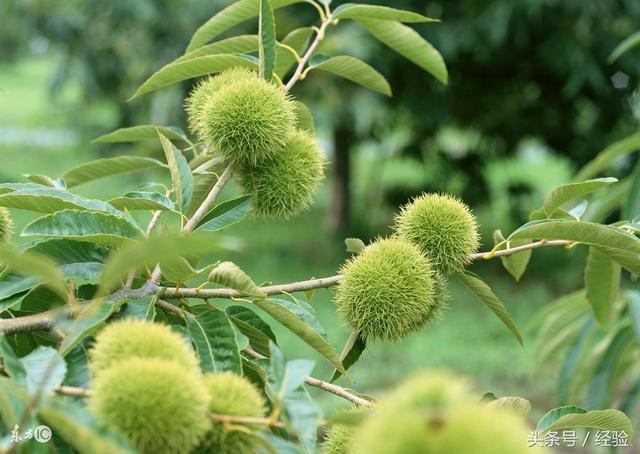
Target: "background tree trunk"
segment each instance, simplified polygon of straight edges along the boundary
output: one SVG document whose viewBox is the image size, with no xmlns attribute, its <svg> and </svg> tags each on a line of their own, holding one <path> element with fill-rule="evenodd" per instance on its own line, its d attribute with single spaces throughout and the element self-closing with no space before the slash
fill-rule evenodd
<svg viewBox="0 0 640 454">
<path fill-rule="evenodd" d="M 350 148 L 354 138 L 353 131 L 348 123 L 345 121 L 339 124 L 334 131 L 334 156 L 332 169 L 333 185 L 326 218 L 326 225 L 329 232 L 335 235 L 344 235 L 349 231 L 350 223 L 351 189 L 350 184 L 351 171 L 350 154 Z"/>
</svg>

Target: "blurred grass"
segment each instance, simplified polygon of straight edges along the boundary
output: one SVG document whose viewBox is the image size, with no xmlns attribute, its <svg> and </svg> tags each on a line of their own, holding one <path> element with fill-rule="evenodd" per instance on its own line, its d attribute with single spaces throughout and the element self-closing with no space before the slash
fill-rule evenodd
<svg viewBox="0 0 640 454">
<path fill-rule="evenodd" d="M 453 302 L 442 320 L 402 341 L 393 344 L 371 343 L 358 364 L 349 372 L 355 384 L 342 377 L 340 383 L 368 394 L 377 394 L 418 369 L 429 368 L 448 368 L 473 377 L 477 384 L 479 394 L 488 391 L 501 395 L 522 395 L 532 400 L 535 407 L 542 411 L 552 405 L 553 375 L 547 368 L 545 376 L 532 376 L 531 338 L 525 338 L 525 348 L 521 347 L 493 314 L 458 284 L 451 283 Z M 324 207 L 330 182 L 325 182 L 314 209 L 290 222 L 268 222 L 251 220 L 232 227 L 223 234 L 240 238 L 242 246 L 239 251 L 223 253 L 220 259 L 233 260 L 258 282 L 282 283 L 334 274 L 347 256 L 341 239 L 328 237 L 323 230 Z M 45 60 L 29 60 L 13 65 L 0 67 L 0 127 L 12 126 L 29 129 L 44 128 L 73 128 L 73 117 L 66 104 L 75 96 L 73 86 L 53 102 L 47 92 L 47 81 L 52 62 Z M 56 178 L 72 167 L 97 157 L 97 147 L 81 140 L 76 146 L 46 148 L 0 143 L 0 155 L 5 165 L 0 168 L 2 180 L 20 181 L 22 173 L 43 173 Z M 551 300 L 552 296 L 545 282 L 527 279 L 517 286 L 505 272 L 496 272 L 496 265 L 477 264 L 475 270 L 486 277 L 512 313 L 521 329 L 540 306 Z M 331 342 L 339 352 L 350 333 L 334 312 L 331 290 L 317 290 L 312 303 L 322 324 L 326 327 Z M 150 178 L 159 178 L 157 174 L 138 174 L 101 181 L 80 187 L 80 193 L 93 197 L 111 197 L 124 188 L 134 188 Z M 310 357 L 317 359 L 315 375 L 327 378 L 333 370 L 326 362 L 292 334 L 272 323 L 281 346 L 289 358 Z M 312 390 L 326 411 L 346 405 L 341 399 Z M 19 228 L 36 215 L 14 210 L 14 215 Z"/>
</svg>

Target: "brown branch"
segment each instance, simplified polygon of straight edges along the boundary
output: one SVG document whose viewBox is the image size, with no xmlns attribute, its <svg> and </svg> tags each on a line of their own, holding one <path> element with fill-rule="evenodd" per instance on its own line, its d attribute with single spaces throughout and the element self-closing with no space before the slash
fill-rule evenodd
<svg viewBox="0 0 640 454">
<path fill-rule="evenodd" d="M 305 66 L 315 51 L 322 40 L 324 39 L 327 27 L 331 24 L 332 18 L 330 15 L 323 19 L 319 29 L 317 30 L 315 38 L 307 50 L 298 63 L 295 72 L 285 86 L 285 92 L 290 91 L 293 86 L 299 81 L 303 73 Z"/>
</svg>

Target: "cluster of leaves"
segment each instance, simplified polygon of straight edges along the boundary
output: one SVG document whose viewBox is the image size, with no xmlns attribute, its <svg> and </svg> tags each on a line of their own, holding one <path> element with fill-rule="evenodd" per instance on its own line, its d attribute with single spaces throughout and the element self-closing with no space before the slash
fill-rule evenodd
<svg viewBox="0 0 640 454">
<path fill-rule="evenodd" d="M 29 182 L 0 184 L 0 206 L 43 214 L 22 229 L 21 236 L 31 240 L 18 249 L 8 244 L 0 244 L 0 331 L 0 355 L 5 376 L 0 377 L 0 410 L 6 436 L 1 440 L 5 447 L 11 446 L 10 430 L 45 423 L 53 427 L 55 447 L 72 447 L 80 452 L 130 452 L 128 441 L 89 412 L 84 402 L 67 395 L 86 396 L 91 386 L 86 351 L 105 324 L 127 317 L 170 324 L 194 348 L 201 373 L 228 372 L 249 377 L 267 396 L 271 415 L 262 425 L 271 429 L 257 432 L 268 452 L 314 451 L 320 411 L 310 397 L 307 385 L 318 386 L 366 407 L 374 404 L 368 399 L 342 387 L 310 377 L 315 362 L 304 359 L 287 361 L 263 315 L 267 314 L 315 350 L 335 368 L 333 380 L 345 375 L 364 350 L 364 341 L 354 332 L 340 356 L 331 344 L 311 304 L 314 289 L 339 284 L 340 276 L 277 286 L 258 285 L 234 263 L 213 261 L 209 256 L 225 248 L 216 232 L 244 219 L 255 200 L 251 194 L 214 204 L 231 174 L 225 155 L 172 126 L 141 125 L 118 130 L 99 138 L 99 142 L 133 142 L 158 138 L 167 162 L 133 156 L 100 159 L 75 168 L 58 178 L 42 175 L 26 175 Z M 346 4 L 331 11 L 328 3 L 305 2 L 317 8 L 321 27 L 294 31 L 281 43 L 276 42 L 273 10 L 302 0 L 241 0 L 217 14 L 196 31 L 184 55 L 149 77 L 137 90 L 134 97 L 189 79 L 240 67 L 252 70 L 287 91 L 310 71 L 322 69 L 388 95 L 385 78 L 367 64 L 350 56 L 311 58 L 328 28 L 348 19 L 357 21 L 384 43 L 442 81 L 446 81 L 446 67 L 436 50 L 402 22 L 428 22 L 429 17 L 381 6 Z M 620 267 L 638 275 L 640 256 L 637 220 L 608 225 L 580 220 L 584 206 L 566 210 L 565 205 L 613 180 L 585 180 L 555 190 L 532 221 L 498 242 L 494 250 L 472 259 L 502 254 L 509 270 L 520 276 L 526 266 L 528 252 L 501 251 L 536 240 L 586 245 L 597 252 L 598 266 Z M 149 188 L 127 192 L 108 201 L 89 199 L 70 191 L 76 186 L 103 178 L 152 168 L 169 174 L 172 184 L 160 193 Z M 523 341 L 504 305 L 479 277 L 462 269 L 468 260 L 458 257 L 455 276 L 505 322 L 519 341 Z M 260 33 L 207 43 L 236 24 L 258 15 Z M 179 219 L 180 231 L 157 233 L 153 230 L 162 215 Z M 152 216 L 145 230 L 132 215 L 133 211 L 147 212 Z M 314 121 L 302 104 L 296 109 L 310 131 Z M 355 253 L 363 249 L 364 242 L 351 238 L 346 245 Z M 590 170 L 624 152 L 618 146 Z M 17 448 L 29 453 L 34 442 L 27 440 Z M 469 248 L 476 248 L 475 232 L 470 232 Z M 216 298 L 233 299 L 232 305 L 212 301 Z M 183 288 L 192 281 L 202 282 L 198 288 Z M 304 300 L 290 293 L 305 291 Z M 290 73 L 289 81 L 279 84 Z"/>
</svg>

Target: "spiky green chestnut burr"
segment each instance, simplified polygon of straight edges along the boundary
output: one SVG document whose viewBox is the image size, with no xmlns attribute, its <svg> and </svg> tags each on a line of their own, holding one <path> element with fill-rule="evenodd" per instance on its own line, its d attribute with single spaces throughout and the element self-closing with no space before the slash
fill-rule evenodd
<svg viewBox="0 0 640 454">
<path fill-rule="evenodd" d="M 4 207 L 0 207 L 0 244 L 6 242 L 10 239 L 13 229 L 13 223 L 10 217 L 10 213 L 8 209 Z"/>
<path fill-rule="evenodd" d="M 274 219 L 287 219 L 308 208 L 312 203 L 314 195 L 320 182 L 324 176 L 324 159 L 317 146 L 315 138 L 306 132 L 298 130 L 289 135 L 285 142 L 284 146 L 271 160 L 263 162 L 255 166 L 246 165 L 239 169 L 240 183 L 246 191 L 255 195 L 253 206 L 253 213 L 258 217 Z"/>
<path fill-rule="evenodd" d="M 402 238 L 389 238 L 376 241 L 346 263 L 341 269 L 342 279 L 337 288 L 335 300 L 338 312 L 342 315 L 353 329 L 361 333 L 363 337 L 392 341 L 400 339 L 424 326 L 434 308 L 435 287 L 433 271 L 430 262 L 420 251 L 417 246 Z"/>
<path fill-rule="evenodd" d="M 192 90 L 185 103 L 185 109 L 187 116 L 187 121 L 190 131 L 200 137 L 204 137 L 206 130 L 206 124 L 203 120 L 203 112 L 206 104 L 221 87 L 237 80 L 241 80 L 250 81 L 255 79 L 255 73 L 249 69 L 237 67 L 225 71 L 217 75 L 208 77 L 200 81 Z"/>
<path fill-rule="evenodd" d="M 419 246 L 430 259 L 437 270 L 445 274 L 450 274 L 462 271 L 471 261 L 471 255 L 476 252 L 479 246 L 479 235 L 476 220 L 469 207 L 457 198 L 449 195 L 441 194 L 423 194 L 402 208 L 395 220 L 395 230 L 401 236 L 406 238 Z"/>
<path fill-rule="evenodd" d="M 179 334 L 171 330 L 169 326 L 153 322 L 131 319 L 126 319 L 112 322 L 97 335 L 95 344 L 90 353 L 90 359 L 89 366 L 92 373 L 97 375 L 117 361 L 128 358 L 157 358 L 175 361 L 188 370 L 199 371 L 199 364 L 192 349 L 182 338 Z"/>
<path fill-rule="evenodd" d="M 354 427 L 341 424 L 333 424 L 327 433 L 325 441 L 322 446 L 322 452 L 325 454 L 347 454 L 351 452 L 354 435 L 356 431 Z"/>
<path fill-rule="evenodd" d="M 202 90 L 201 96 L 207 98 L 198 115 L 195 111 L 200 102 L 191 102 L 194 112 L 199 118 L 194 120 L 196 127 L 205 142 L 224 155 L 228 161 L 238 165 L 246 164 L 255 165 L 275 157 L 281 150 L 296 121 L 294 104 L 286 93 L 279 87 L 260 78 L 255 74 L 235 78 L 229 77 L 224 73 L 218 77 L 223 78 L 217 90 L 211 94 L 206 90 Z"/>
<path fill-rule="evenodd" d="M 239 416 L 259 418 L 265 416 L 266 406 L 263 396 L 253 384 L 243 377 L 230 372 L 207 374 L 204 379 L 205 386 L 210 396 L 209 412 L 230 416 Z M 206 437 L 198 452 L 212 452 L 218 454 L 250 454 L 255 452 L 255 441 L 249 434 L 240 430 L 227 430 L 222 422 L 218 422 L 214 420 Z"/>
<path fill-rule="evenodd" d="M 407 453 L 426 454 L 524 454 L 532 451 L 527 447 L 528 431 L 524 419 L 507 410 L 490 407 L 478 401 L 470 386 L 465 380 L 446 372 L 416 374 L 402 384 L 398 389 L 388 394 L 379 407 L 379 411 L 360 425 L 354 437 L 352 454 L 403 454 Z"/>
<path fill-rule="evenodd" d="M 208 407 L 209 396 L 202 380 L 202 376 L 186 369 L 178 362 L 155 358 L 129 358 L 115 363 L 101 373 L 93 382 L 93 392 L 88 404 L 93 413 L 108 426 L 124 434 L 142 454 L 171 453 L 187 453 L 197 446 L 209 428 Z"/>
</svg>

